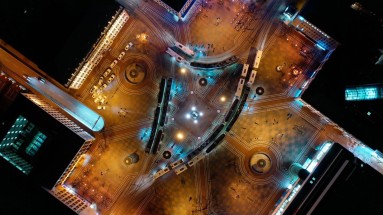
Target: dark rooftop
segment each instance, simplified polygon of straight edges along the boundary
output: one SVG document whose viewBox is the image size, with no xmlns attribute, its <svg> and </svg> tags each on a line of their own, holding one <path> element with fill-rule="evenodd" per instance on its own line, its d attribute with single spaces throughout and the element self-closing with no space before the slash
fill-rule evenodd
<svg viewBox="0 0 383 215">
<path fill-rule="evenodd" d="M 337 143 L 334 144 L 327 154 L 313 172 L 289 206 L 285 213 L 290 215 L 294 211 L 295 215 L 306 214 L 311 214 L 310 211 L 314 214 L 374 214 L 378 211 L 382 211 L 383 207 L 380 203 L 382 200 L 381 192 L 383 192 L 383 186 L 380 185 L 383 177 L 380 173 L 354 156 L 354 155 Z"/>
<path fill-rule="evenodd" d="M 163 0 L 161 1 L 165 3 L 169 6 L 178 12 L 180 11 L 187 1 L 188 0 Z"/>
<path fill-rule="evenodd" d="M 43 133 L 47 135 L 47 141 L 43 143 L 34 157 L 30 161 L 33 167 L 30 176 L 37 183 L 49 189 L 51 189 L 69 164 L 84 142 L 84 140 L 77 135 L 37 106 L 22 95 L 18 95 L 18 96 L 12 105 L 6 113 L 0 113 L 0 138 L 2 139 L 18 116 L 22 116 L 36 125 Z"/>
<path fill-rule="evenodd" d="M 19 1 L 7 0 L 0 1 L 0 37 L 24 55 L 35 63 L 45 72 L 62 84 L 66 83 L 71 74 L 91 49 L 93 44 L 96 42 L 107 23 L 115 13 L 119 6 L 115 1 L 101 0 L 95 4 L 90 0 L 77 1 L 73 0 L 57 2 L 47 0 L 35 1 L 23 0 Z"/>
<path fill-rule="evenodd" d="M 357 1 L 353 0 L 340 0 L 336 1 L 326 0 L 318 1 L 320 0 L 309 0 L 302 10 L 300 14 L 323 31 L 342 44 L 345 45 L 361 47 L 383 47 L 382 33 L 383 31 L 382 20 L 379 19 L 383 13 L 383 10 L 379 1 L 373 1 L 363 0 L 357 2 L 361 3 L 368 10 L 375 13 L 376 16 L 369 15 L 356 11 L 351 8 L 351 4 Z"/>
<path fill-rule="evenodd" d="M 379 116 L 373 119 L 366 115 L 367 111 L 378 113 L 382 113 L 383 107 L 381 100 L 373 101 L 349 102 L 345 102 L 345 87 L 354 85 L 383 83 L 383 67 L 375 64 L 380 55 L 379 48 L 383 48 L 383 29 L 375 18 L 361 14 L 350 8 L 350 5 L 355 1 L 345 0 L 341 0 L 334 2 L 330 0 L 310 0 L 304 8 L 301 15 L 332 37 L 337 40 L 340 44 L 310 85 L 303 95 L 303 99 L 350 133 L 374 149 L 383 150 L 383 146 L 381 144 L 379 131 L 383 130 L 383 118 Z M 383 13 L 382 8 L 378 6 L 378 1 L 372 2 L 373 1 L 358 1 L 375 12 L 380 17 Z"/>
</svg>

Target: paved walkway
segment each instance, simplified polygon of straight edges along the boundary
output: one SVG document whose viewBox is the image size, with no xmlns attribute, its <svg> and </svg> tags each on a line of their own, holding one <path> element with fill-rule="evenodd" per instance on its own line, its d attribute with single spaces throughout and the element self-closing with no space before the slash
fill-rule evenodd
<svg viewBox="0 0 383 215">
<path fill-rule="evenodd" d="M 151 1 L 120 1 L 132 15 L 114 43 L 110 52 L 102 61 L 76 95 L 85 104 L 95 108 L 89 93 L 90 88 L 128 42 L 133 42 L 133 47 L 112 70 L 118 77 L 104 90 L 109 102 L 106 109 L 97 111 L 105 118 L 105 130 L 97 135 L 97 139 L 87 154 L 91 157 L 88 163 L 78 166 L 66 183 L 75 187 L 78 193 L 90 202 L 95 202 L 101 214 L 266 214 L 270 212 L 291 179 L 288 169 L 293 162 L 303 163 L 316 146 L 326 141 L 339 141 L 351 149 L 354 139 L 351 135 L 347 137 L 330 121 L 300 100 L 297 93 L 306 83 L 309 78 L 309 71 L 315 69 L 325 56 L 314 44 L 277 20 L 258 20 L 264 12 L 260 4 L 250 13 L 250 6 L 226 0 L 209 1 L 208 5 L 201 5 L 200 0 L 192 7 L 189 18 L 183 23 L 178 22 L 161 7 Z M 201 161 L 178 176 L 173 170 L 153 182 L 151 175 L 160 169 L 185 156 L 205 139 L 214 128 L 221 123 L 233 99 L 241 70 L 251 47 L 256 47 L 258 43 L 256 32 L 262 32 L 262 26 L 269 29 L 264 45 L 263 55 L 252 90 L 241 115 L 220 145 Z M 194 70 L 178 63 L 164 52 L 176 40 L 202 51 L 205 59 L 214 59 L 234 54 L 241 59 L 238 65 L 228 67 L 223 70 L 205 71 Z M 164 131 L 165 135 L 157 155 L 148 155 L 143 152 L 148 140 L 156 106 L 160 80 L 163 76 L 172 77 L 174 81 Z M 257 175 L 250 170 L 249 161 L 252 155 L 262 151 L 270 156 L 272 164 L 271 169 L 267 174 Z M 124 69 L 133 63 L 141 63 L 147 72 L 144 81 L 135 86 L 124 79 Z M 194 105 L 203 115 L 197 125 L 184 117 Z M 123 160 L 134 151 L 139 155 L 138 163 L 127 166 Z M 168 161 L 161 156 L 166 149 L 173 154 Z M 255 95 L 255 89 L 260 86 L 265 89 L 264 95 Z M 143 33 L 149 36 L 147 41 L 142 41 L 136 36 Z M 203 77 L 209 82 L 206 86 L 199 85 L 198 80 Z M 184 134 L 183 139 L 176 139 L 179 132 Z M 235 26 L 239 19 L 242 27 Z M 181 74 L 181 68 L 185 68 L 186 72 Z"/>
</svg>

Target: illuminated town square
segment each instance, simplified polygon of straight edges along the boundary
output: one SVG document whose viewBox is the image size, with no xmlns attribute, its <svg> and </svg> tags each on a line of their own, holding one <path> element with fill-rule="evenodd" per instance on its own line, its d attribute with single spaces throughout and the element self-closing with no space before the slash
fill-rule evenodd
<svg viewBox="0 0 383 215">
<path fill-rule="evenodd" d="M 118 0 L 122 7 L 115 15 L 103 37 L 70 78 L 63 91 L 93 111 L 98 122 L 87 127 L 94 131 L 94 139 L 88 148 L 74 159 L 55 185 L 72 194 L 72 198 L 83 202 L 87 209 L 82 211 L 73 209 L 66 200 L 61 200 L 79 214 L 108 214 L 112 215 L 139 214 L 146 215 L 249 214 L 282 214 L 303 180 L 294 168 L 303 169 L 309 175 L 320 160 L 320 151 L 325 152 L 331 144 L 337 143 L 383 174 L 383 165 L 375 163 L 380 158 L 364 154 L 365 145 L 341 128 L 302 99 L 301 95 L 309 86 L 338 45 L 335 40 L 295 12 L 290 13 L 289 4 L 281 0 L 256 1 L 236 0 L 205 0 L 187 1 L 174 11 L 166 8 L 168 1 Z M 31 70 L 26 69 L 23 77 L 10 74 L 17 82 L 29 84 L 31 91 L 50 97 L 53 87 L 49 87 L 49 78 L 41 79 Z M 75 103 L 57 95 L 56 102 L 69 107 Z M 74 108 L 72 118 L 83 117 Z M 12 61 L 12 57 L 0 52 L 2 58 Z"/>
</svg>

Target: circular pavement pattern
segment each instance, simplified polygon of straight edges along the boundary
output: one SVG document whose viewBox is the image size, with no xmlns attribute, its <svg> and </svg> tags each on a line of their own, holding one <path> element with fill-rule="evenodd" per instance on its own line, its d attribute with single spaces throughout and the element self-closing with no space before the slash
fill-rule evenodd
<svg viewBox="0 0 383 215">
<path fill-rule="evenodd" d="M 146 74 L 146 69 L 147 65 L 142 65 L 145 63 L 141 62 L 139 63 L 134 63 L 127 65 L 126 69 L 125 70 L 125 79 L 131 84 L 132 84 L 136 85 L 141 83 L 145 80 Z"/>
<path fill-rule="evenodd" d="M 251 169 L 254 173 L 261 174 L 267 173 L 270 169 L 272 165 L 270 157 L 265 153 L 261 152 L 260 152 L 253 154 L 253 155 L 250 160 L 250 165 Z"/>
</svg>

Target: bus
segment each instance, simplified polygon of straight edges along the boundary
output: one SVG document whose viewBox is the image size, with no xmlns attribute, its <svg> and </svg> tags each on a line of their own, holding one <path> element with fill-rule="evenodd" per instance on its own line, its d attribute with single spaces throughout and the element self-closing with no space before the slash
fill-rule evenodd
<svg viewBox="0 0 383 215">
<path fill-rule="evenodd" d="M 196 156 L 187 163 L 189 167 L 191 167 L 195 164 L 201 160 L 205 157 L 204 153 L 200 153 L 200 154 Z"/>
<path fill-rule="evenodd" d="M 154 180 L 162 176 L 168 172 L 169 172 L 170 169 L 167 167 L 165 167 L 165 168 L 158 171 L 153 175 L 153 178 Z"/>
<path fill-rule="evenodd" d="M 175 43 L 176 47 L 183 51 L 184 53 L 188 55 L 193 57 L 195 55 L 194 51 L 193 51 L 189 48 L 176 41 Z"/>
<path fill-rule="evenodd" d="M 248 64 L 244 64 L 243 67 L 241 75 L 241 77 L 246 78 L 249 66 Z"/>
<path fill-rule="evenodd" d="M 253 84 L 256 76 L 257 72 L 254 68 L 251 73 L 250 78 L 248 82 L 249 84 Z"/>
<path fill-rule="evenodd" d="M 168 48 L 166 52 L 171 56 L 175 58 L 177 62 L 187 64 L 188 66 L 188 62 L 182 57 L 172 50 L 173 49 Z"/>
<path fill-rule="evenodd" d="M 173 169 L 180 165 L 184 162 L 182 158 L 170 164 L 170 167 Z"/>
<path fill-rule="evenodd" d="M 263 51 L 262 50 L 258 50 L 256 55 L 255 60 L 253 67 L 254 69 L 258 69 L 260 62 L 260 60 L 262 56 Z"/>
<path fill-rule="evenodd" d="M 176 174 L 177 175 L 178 175 L 185 171 L 187 168 L 186 164 L 183 165 L 178 168 L 174 170 Z"/>
<path fill-rule="evenodd" d="M 241 97 L 242 92 L 245 80 L 244 78 L 240 78 L 237 88 L 235 95 L 235 96 L 239 98 L 240 97 Z"/>
</svg>

